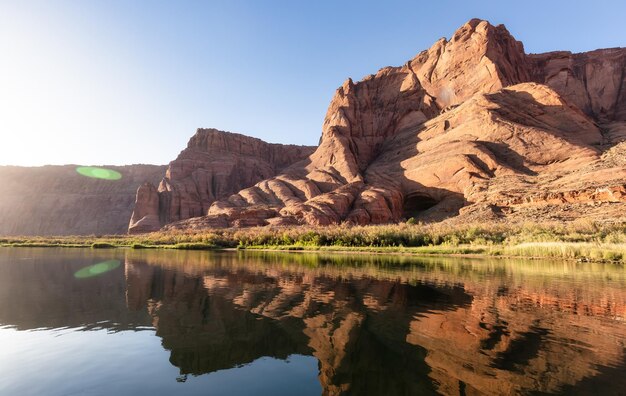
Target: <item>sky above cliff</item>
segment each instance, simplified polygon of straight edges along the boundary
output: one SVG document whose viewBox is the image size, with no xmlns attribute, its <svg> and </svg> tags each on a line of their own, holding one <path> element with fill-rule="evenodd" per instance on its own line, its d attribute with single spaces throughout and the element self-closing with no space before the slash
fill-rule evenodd
<svg viewBox="0 0 626 396">
<path fill-rule="evenodd" d="M 600 48 L 626 46 L 626 1 L 436 1 L 227 1 L 56 1 L 0 0 L 0 165 L 91 164 L 167 163 L 177 156 L 198 127 L 209 127 L 246 134 L 271 142 L 315 145 L 319 140 L 323 118 L 334 91 L 348 77 L 358 80 L 384 66 L 401 65 L 442 37 L 450 37 L 459 26 L 475 17 L 502 24 L 533 53 L 557 50 L 585 51 Z"/>
</svg>

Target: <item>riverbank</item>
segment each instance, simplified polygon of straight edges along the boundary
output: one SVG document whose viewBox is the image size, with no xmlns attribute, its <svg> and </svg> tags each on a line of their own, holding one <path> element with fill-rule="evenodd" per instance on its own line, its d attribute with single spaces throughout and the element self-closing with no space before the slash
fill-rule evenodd
<svg viewBox="0 0 626 396">
<path fill-rule="evenodd" d="M 605 261 L 626 263 L 626 224 L 599 224 L 587 221 L 568 223 L 478 224 L 457 226 L 437 224 L 404 224 L 369 226 L 351 226 L 308 227 L 227 229 L 206 231 L 192 231 L 160 232 L 141 235 L 38 237 L 0 237 L 0 246 L 25 247 L 120 248 L 149 249 L 153 248 L 194 250 L 237 249 L 371 253 L 391 253 L 431 255 L 475 255 L 535 258 L 554 258 L 584 261 Z"/>
</svg>

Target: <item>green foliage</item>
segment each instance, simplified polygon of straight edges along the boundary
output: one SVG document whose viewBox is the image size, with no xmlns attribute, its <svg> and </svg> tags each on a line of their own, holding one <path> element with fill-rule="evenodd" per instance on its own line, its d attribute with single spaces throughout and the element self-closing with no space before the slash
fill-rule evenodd
<svg viewBox="0 0 626 396">
<path fill-rule="evenodd" d="M 113 244 L 104 242 L 96 242 L 91 245 L 91 248 L 96 249 L 102 249 L 111 248 L 115 248 L 115 246 Z"/>
<path fill-rule="evenodd" d="M 133 249 L 152 249 L 156 248 L 156 246 L 143 244 L 141 243 L 134 242 L 129 246 Z"/>
<path fill-rule="evenodd" d="M 174 245 L 170 248 L 176 249 L 185 250 L 213 250 L 217 248 L 216 246 L 212 244 L 202 243 L 178 243 Z"/>
<path fill-rule="evenodd" d="M 398 224 L 363 226 L 338 225 L 322 227 L 299 226 L 289 227 L 258 227 L 239 229 L 225 229 L 202 231 L 166 231 L 134 236 L 122 235 L 113 236 L 15 237 L 1 237 L 0 245 L 22 247 L 91 247 L 95 248 L 128 247 L 135 249 L 152 248 L 167 248 L 197 250 L 206 250 L 224 248 L 251 249 L 312 250 L 335 251 L 339 250 L 368 252 L 372 253 L 387 252 L 426 254 L 485 254 L 497 256 L 550 257 L 586 261 L 605 261 L 626 262 L 626 224 L 599 224 L 585 220 L 568 223 L 495 223 L 454 225 L 442 224 Z"/>
</svg>

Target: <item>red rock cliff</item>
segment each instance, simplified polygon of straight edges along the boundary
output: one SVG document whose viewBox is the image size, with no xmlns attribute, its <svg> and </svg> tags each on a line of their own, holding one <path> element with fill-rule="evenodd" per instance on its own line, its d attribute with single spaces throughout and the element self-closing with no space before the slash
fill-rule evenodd
<svg viewBox="0 0 626 396">
<path fill-rule="evenodd" d="M 475 19 L 465 24 L 448 40 L 442 39 L 400 67 L 388 67 L 355 83 L 350 78 L 335 92 L 324 121 L 320 145 L 307 161 L 295 164 L 231 195 L 219 198 L 208 207 L 203 206 L 193 213 L 207 210 L 208 216 L 171 224 L 169 228 L 188 228 L 296 224 L 328 225 L 344 222 L 363 224 L 395 222 L 411 217 L 426 221 L 439 220 L 459 215 L 463 218 L 481 220 L 506 216 L 530 218 L 552 215 L 565 219 L 587 216 L 615 220 L 626 213 L 626 168 L 620 159 L 626 151 L 626 108 L 625 86 L 626 49 L 598 50 L 583 54 L 557 53 L 526 55 L 522 44 L 503 27 Z M 173 215 L 163 223 L 176 220 Z"/>
<path fill-rule="evenodd" d="M 133 233 L 159 230 L 162 225 L 172 222 L 205 215 L 213 202 L 227 197 L 234 193 L 259 181 L 275 175 L 291 164 L 304 160 L 314 149 L 310 147 L 291 145 L 271 144 L 258 139 L 238 134 L 209 129 L 199 129 L 190 140 L 186 149 L 181 152 L 176 160 L 171 162 L 157 189 L 153 184 L 147 183 L 140 186 L 137 192 L 135 208 L 129 226 L 129 232 Z"/>
</svg>

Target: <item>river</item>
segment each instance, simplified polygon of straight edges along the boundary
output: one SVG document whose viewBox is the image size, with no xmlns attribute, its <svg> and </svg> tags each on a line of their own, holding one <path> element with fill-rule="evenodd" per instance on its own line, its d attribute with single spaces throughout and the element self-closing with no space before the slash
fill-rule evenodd
<svg viewBox="0 0 626 396">
<path fill-rule="evenodd" d="M 626 394 L 626 269 L 620 265 L 534 260 L 474 259 L 368 255 L 250 252 L 212 252 L 112 249 L 0 248 L 0 395 L 395 395 Z"/>
</svg>

